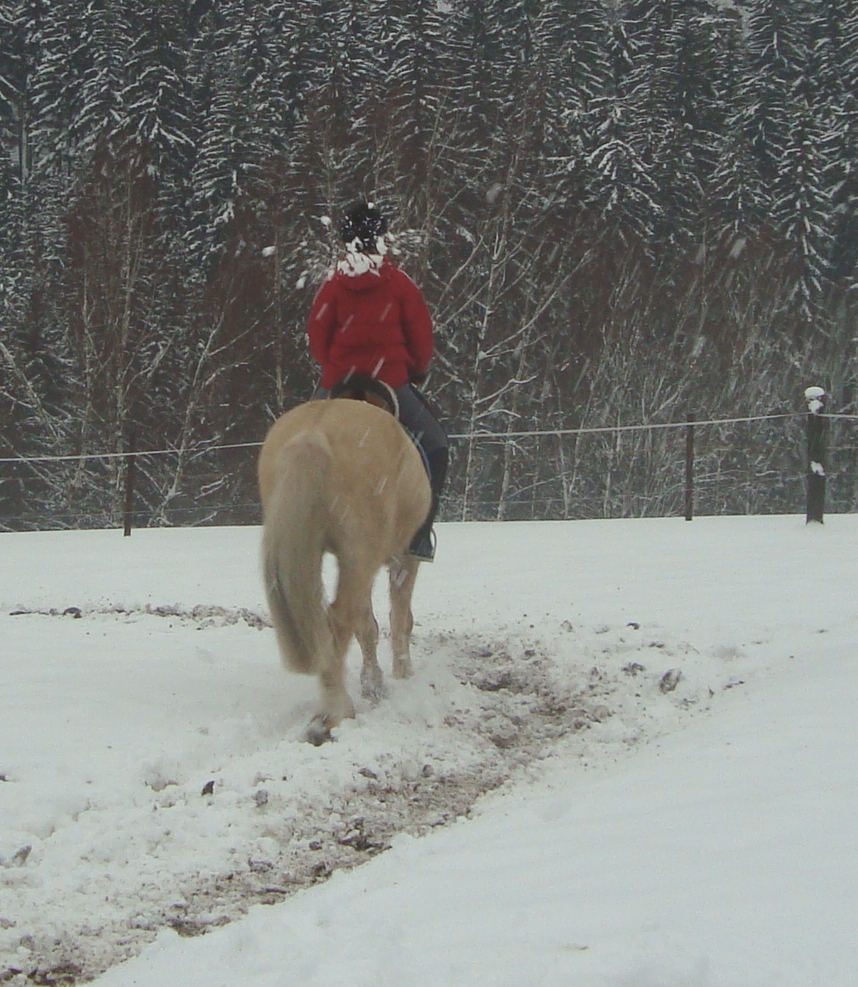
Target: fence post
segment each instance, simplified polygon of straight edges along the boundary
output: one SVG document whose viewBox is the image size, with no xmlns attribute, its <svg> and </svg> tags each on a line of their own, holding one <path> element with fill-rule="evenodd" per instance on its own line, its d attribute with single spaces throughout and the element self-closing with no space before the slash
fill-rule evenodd
<svg viewBox="0 0 858 987">
<path fill-rule="evenodd" d="M 125 463 L 126 468 L 125 479 L 124 527 L 124 537 L 130 537 L 133 523 L 133 502 L 136 459 L 135 453 L 135 436 L 133 430 L 129 435 Z"/>
<path fill-rule="evenodd" d="M 827 395 L 823 388 L 812 386 L 805 390 L 804 395 L 808 410 L 806 431 L 807 437 L 807 492 L 806 523 L 815 522 L 823 524 L 826 478 L 826 444 L 827 421 L 823 415 Z"/>
<path fill-rule="evenodd" d="M 690 522 L 693 518 L 693 489 L 694 467 L 694 423 L 690 419 L 686 425 L 685 445 L 686 451 L 685 476 L 685 520 Z"/>
</svg>

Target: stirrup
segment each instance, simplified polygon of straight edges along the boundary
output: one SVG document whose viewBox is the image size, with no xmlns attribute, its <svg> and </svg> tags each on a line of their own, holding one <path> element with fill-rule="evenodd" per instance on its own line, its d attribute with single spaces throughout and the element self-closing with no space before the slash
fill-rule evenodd
<svg viewBox="0 0 858 987">
<path fill-rule="evenodd" d="M 418 534 L 412 542 L 406 554 L 411 557 L 424 562 L 432 562 L 434 559 L 436 544 L 436 537 L 433 529 L 431 527 L 427 532 Z"/>
</svg>

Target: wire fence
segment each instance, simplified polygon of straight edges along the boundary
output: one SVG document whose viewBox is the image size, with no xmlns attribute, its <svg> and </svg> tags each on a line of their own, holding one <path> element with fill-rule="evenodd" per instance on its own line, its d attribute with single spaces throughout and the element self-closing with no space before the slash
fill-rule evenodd
<svg viewBox="0 0 858 987">
<path fill-rule="evenodd" d="M 853 424 L 858 415 L 789 412 L 664 423 L 599 425 L 574 428 L 457 432 L 450 435 L 451 466 L 440 518 L 462 520 L 519 520 L 753 513 L 792 513 L 805 509 L 808 469 L 806 426 L 811 419 L 822 422 L 827 432 L 827 511 L 858 511 L 858 448 Z M 180 526 L 211 524 L 258 524 L 262 518 L 255 487 L 255 453 L 261 441 L 188 447 L 53 455 L 0 457 L 0 530 L 112 527 Z"/>
</svg>

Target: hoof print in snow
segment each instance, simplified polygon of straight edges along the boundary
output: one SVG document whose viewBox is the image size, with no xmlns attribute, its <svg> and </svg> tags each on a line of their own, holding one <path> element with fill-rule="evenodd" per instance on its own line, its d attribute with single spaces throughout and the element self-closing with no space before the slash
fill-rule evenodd
<svg viewBox="0 0 858 987">
<path fill-rule="evenodd" d="M 659 682 L 659 689 L 664 695 L 674 691 L 682 677 L 681 669 L 673 668 L 664 673 Z"/>
<path fill-rule="evenodd" d="M 267 860 L 248 858 L 248 866 L 251 873 L 260 874 L 268 874 L 274 870 L 274 864 Z"/>
<path fill-rule="evenodd" d="M 485 715 L 481 730 L 495 746 L 501 749 L 506 749 L 514 746 L 518 738 L 518 730 L 512 721 L 502 713 L 493 712 Z"/>
<path fill-rule="evenodd" d="M 510 689 L 514 684 L 514 680 L 510 671 L 502 671 L 493 676 L 490 676 L 474 682 L 475 686 L 480 690 L 486 692 L 492 692 L 504 689 Z"/>
<path fill-rule="evenodd" d="M 65 963 L 59 966 L 48 969 L 39 969 L 28 975 L 28 980 L 32 983 L 38 985 L 76 985 L 84 970 L 75 963 Z"/>
<path fill-rule="evenodd" d="M 389 844 L 382 840 L 375 839 L 363 830 L 362 823 L 338 841 L 339 845 L 347 847 L 362 853 L 377 853 L 388 848 Z"/>
<path fill-rule="evenodd" d="M 24 845 L 11 857 L 11 862 L 13 866 L 21 867 L 25 865 L 29 857 L 32 850 L 32 845 Z"/>
<path fill-rule="evenodd" d="M 168 924 L 181 938 L 193 938 L 203 934 L 208 931 L 207 925 L 202 922 L 185 919 L 173 919 Z"/>
</svg>

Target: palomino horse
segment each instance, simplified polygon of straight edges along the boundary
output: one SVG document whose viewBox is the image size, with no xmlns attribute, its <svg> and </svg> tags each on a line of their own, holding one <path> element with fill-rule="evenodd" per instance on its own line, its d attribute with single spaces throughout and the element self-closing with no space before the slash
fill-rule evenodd
<svg viewBox="0 0 858 987">
<path fill-rule="evenodd" d="M 394 677 L 406 678 L 412 671 L 409 647 L 412 624 L 411 600 L 419 562 L 406 554 L 410 541 L 430 509 L 430 487 L 420 452 L 393 415 L 373 405 L 349 399 L 316 400 L 292 409 L 273 424 L 263 445 L 257 467 L 264 514 L 263 559 L 267 597 L 284 665 L 294 671 L 320 677 L 322 706 L 308 728 L 307 738 L 317 744 L 330 738 L 330 729 L 355 712 L 344 682 L 345 656 L 352 637 L 356 636 L 362 651 L 361 694 L 375 701 L 381 696 L 383 676 L 377 660 L 378 626 L 372 609 L 371 592 L 376 573 L 386 562 L 390 575 L 390 627 Z M 334 603 L 327 605 L 322 576 L 323 555 L 330 551 L 339 563 Z"/>
</svg>

